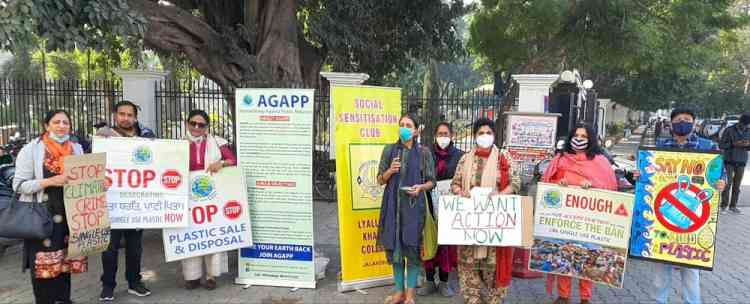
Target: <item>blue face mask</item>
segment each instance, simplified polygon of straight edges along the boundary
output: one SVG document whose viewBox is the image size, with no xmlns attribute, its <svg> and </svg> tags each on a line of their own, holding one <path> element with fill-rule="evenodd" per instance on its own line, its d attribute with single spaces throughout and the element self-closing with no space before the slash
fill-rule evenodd
<svg viewBox="0 0 750 304">
<path fill-rule="evenodd" d="M 401 127 L 399 130 L 399 136 L 402 143 L 406 142 L 412 139 L 413 133 L 412 129 L 404 127 Z"/>
<path fill-rule="evenodd" d="M 48 135 L 49 138 L 56 142 L 60 144 L 62 144 L 69 140 L 70 137 L 69 134 L 61 135 L 63 136 L 58 136 L 53 133 L 50 132 Z"/>
<path fill-rule="evenodd" d="M 690 134 L 693 130 L 693 122 L 686 122 L 682 121 L 684 122 L 673 123 L 672 127 L 672 131 L 675 135 L 680 136 L 685 136 Z"/>
</svg>

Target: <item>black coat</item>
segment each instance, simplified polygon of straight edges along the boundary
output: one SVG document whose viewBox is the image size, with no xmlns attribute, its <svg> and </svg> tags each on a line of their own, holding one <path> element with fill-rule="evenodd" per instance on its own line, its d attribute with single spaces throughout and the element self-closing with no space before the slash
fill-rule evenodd
<svg viewBox="0 0 750 304">
<path fill-rule="evenodd" d="M 462 156 L 463 156 L 464 152 L 456 148 L 452 142 L 448 148 L 450 157 L 447 166 L 448 170 L 446 175 L 440 175 L 436 170 L 436 178 L 439 182 L 441 180 L 452 179 L 456 172 L 457 165 Z M 435 163 L 437 169 L 438 158 L 434 144 L 430 149 L 433 154 L 433 159 Z"/>
<path fill-rule="evenodd" d="M 725 129 L 720 140 L 720 147 L 723 151 L 724 161 L 726 162 L 738 164 L 746 164 L 748 157 L 748 147 L 741 147 L 736 145 L 737 141 L 744 140 L 750 140 L 750 130 L 738 123 Z"/>
</svg>

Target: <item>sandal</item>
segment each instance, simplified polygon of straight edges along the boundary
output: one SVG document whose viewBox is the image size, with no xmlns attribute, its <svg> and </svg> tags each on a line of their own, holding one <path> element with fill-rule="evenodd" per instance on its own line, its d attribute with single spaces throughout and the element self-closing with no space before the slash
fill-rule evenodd
<svg viewBox="0 0 750 304">
<path fill-rule="evenodd" d="M 397 301 L 393 300 L 395 299 L 394 295 L 390 295 L 385 299 L 384 304 L 404 304 L 404 301 L 402 300 Z"/>
</svg>

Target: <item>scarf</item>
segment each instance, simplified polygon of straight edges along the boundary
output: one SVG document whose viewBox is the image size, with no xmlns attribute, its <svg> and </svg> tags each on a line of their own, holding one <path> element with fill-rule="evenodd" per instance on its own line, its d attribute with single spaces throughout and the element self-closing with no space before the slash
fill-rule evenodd
<svg viewBox="0 0 750 304">
<path fill-rule="evenodd" d="M 603 155 L 597 154 L 594 158 L 590 160 L 582 153 L 569 153 L 565 152 L 556 156 L 552 161 L 541 179 L 545 182 L 558 183 L 563 177 L 571 185 L 579 186 L 584 179 L 590 182 L 593 188 L 617 191 L 618 184 L 610 163 Z"/>
<path fill-rule="evenodd" d="M 420 195 L 416 198 L 410 198 L 407 204 L 399 201 L 399 187 L 409 187 L 421 183 L 422 176 L 421 146 L 414 140 L 412 148 L 409 152 L 407 161 L 403 163 L 399 172 L 391 176 L 384 190 L 379 223 L 378 243 L 387 250 L 394 250 L 398 247 L 404 246 L 413 248 L 417 253 L 421 245 L 421 239 L 424 222 L 425 202 L 425 195 Z M 392 145 L 389 159 L 399 156 L 406 147 L 400 142 Z M 393 258 L 388 254 L 389 259 Z"/>
<path fill-rule="evenodd" d="M 500 160 L 501 155 L 499 150 L 494 144 L 490 150 L 485 150 L 475 149 L 466 154 L 466 162 L 463 167 L 463 189 L 471 189 L 471 184 L 475 174 L 473 166 L 476 157 L 488 158 L 483 168 L 480 186 L 494 189 L 496 192 L 503 189 L 498 189 L 498 180 Z M 502 288 L 506 288 L 511 284 L 512 276 L 513 247 L 495 247 L 496 261 L 496 267 L 495 271 L 496 283 L 496 287 Z M 474 251 L 476 259 L 482 259 L 487 257 L 487 246 L 476 246 Z M 507 180 L 501 184 L 507 185 Z"/>
<path fill-rule="evenodd" d="M 454 143 L 450 143 L 445 149 L 440 148 L 438 144 L 434 144 L 434 151 L 436 167 L 436 176 L 443 176 L 447 175 L 448 167 L 448 163 L 451 157 L 450 151 Z"/>
<path fill-rule="evenodd" d="M 73 154 L 73 148 L 71 142 L 69 140 L 62 144 L 60 144 L 53 140 L 49 138 L 48 133 L 46 133 L 41 137 L 45 145 L 45 152 L 44 166 L 51 172 L 57 174 L 62 174 L 64 171 L 64 157 Z"/>
<path fill-rule="evenodd" d="M 196 163 L 204 165 L 204 169 L 208 165 L 218 161 L 222 160 L 222 156 L 220 147 L 228 144 L 228 141 L 220 137 L 209 135 L 202 136 L 197 138 L 186 134 L 186 139 L 190 141 L 195 150 Z M 205 150 L 202 148 L 205 144 Z M 205 151 L 205 153 L 201 152 Z"/>
</svg>

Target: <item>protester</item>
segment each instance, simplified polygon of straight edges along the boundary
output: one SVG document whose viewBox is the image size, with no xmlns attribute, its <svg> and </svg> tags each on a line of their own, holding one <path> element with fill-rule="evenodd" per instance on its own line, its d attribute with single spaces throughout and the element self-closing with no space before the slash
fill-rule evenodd
<svg viewBox="0 0 750 304">
<path fill-rule="evenodd" d="M 473 124 L 473 133 L 476 139 L 476 146 L 470 151 L 462 156 L 457 166 L 451 185 L 452 193 L 466 197 L 471 197 L 470 192 L 474 187 L 492 188 L 495 193 L 506 194 L 514 193 L 511 184 L 510 164 L 506 156 L 494 145 L 495 133 L 495 123 L 491 120 L 484 118 L 480 118 Z M 458 246 L 458 273 L 461 291 L 465 304 L 475 304 L 482 303 L 481 295 L 484 282 L 488 299 L 485 303 L 500 303 L 505 296 L 510 285 L 511 279 L 513 251 L 511 247 L 463 246 Z"/>
<path fill-rule="evenodd" d="M 730 211 L 736 214 L 741 214 L 741 210 L 737 208 L 737 204 L 739 196 L 746 163 L 748 158 L 748 150 L 750 150 L 750 113 L 744 113 L 740 118 L 738 123 L 725 129 L 720 140 L 720 146 L 723 151 L 724 161 L 724 165 L 726 169 L 728 185 L 722 193 L 721 208 L 722 213 L 726 211 L 728 206 Z"/>
<path fill-rule="evenodd" d="M 672 128 L 672 136 L 661 140 L 657 141 L 657 147 L 662 148 L 676 148 L 692 150 L 699 152 L 704 151 L 718 151 L 718 146 L 713 141 L 699 137 L 693 132 L 694 126 L 695 114 L 690 109 L 674 109 L 670 115 Z M 655 274 L 654 282 L 656 289 L 656 300 L 658 304 L 663 304 L 667 303 L 671 287 L 672 277 L 672 273 L 674 269 L 679 269 L 682 278 L 683 288 L 683 298 L 686 303 L 693 304 L 701 304 L 700 285 L 700 274 L 698 269 L 679 267 L 667 264 L 655 263 L 653 270 Z M 716 182 L 716 190 L 721 191 L 725 190 L 726 183 L 723 179 Z"/>
<path fill-rule="evenodd" d="M 594 129 L 587 125 L 578 124 L 570 132 L 564 150 L 554 157 L 542 178 L 542 182 L 555 183 L 565 186 L 569 185 L 590 188 L 603 189 L 616 191 L 618 183 L 610 163 L 602 153 Z M 557 282 L 558 297 L 554 303 L 559 304 L 569 303 L 571 295 L 572 277 L 547 274 L 546 287 L 548 294 L 552 295 L 556 278 Z M 579 290 L 581 303 L 589 303 L 592 296 L 593 282 L 589 280 L 579 279 Z"/>
<path fill-rule="evenodd" d="M 186 138 L 190 143 L 190 171 L 205 170 L 211 173 L 216 173 L 226 166 L 233 166 L 237 163 L 235 155 L 227 141 L 220 137 L 208 134 L 209 116 L 204 110 L 194 110 L 189 113 L 186 123 L 188 130 Z M 198 257 L 189 258 L 181 261 L 185 283 L 185 289 L 191 290 L 200 287 L 200 280 L 203 274 L 203 267 L 204 261 L 206 266 L 206 274 L 205 289 L 212 290 L 217 287 L 216 278 L 228 270 L 228 254 L 224 252 Z"/>
<path fill-rule="evenodd" d="M 103 272 L 101 279 L 103 285 L 99 301 L 114 301 L 114 289 L 116 285 L 116 277 L 118 265 L 118 253 L 121 240 L 125 239 L 126 249 L 126 277 L 129 286 L 128 293 L 141 297 L 150 295 L 151 291 L 143 285 L 141 274 L 142 241 L 143 229 L 111 229 L 109 248 L 102 253 L 102 262 Z M 97 130 L 96 135 L 108 137 L 137 137 L 154 138 L 155 134 L 150 129 L 140 126 L 137 121 L 138 113 L 138 106 L 129 101 L 121 101 L 115 105 L 115 127 L 109 127 L 105 126 Z"/>
<path fill-rule="evenodd" d="M 43 121 L 46 132 L 23 147 L 18 155 L 13 183 L 13 189 L 20 195 L 19 200 L 25 202 L 46 203 L 53 220 L 53 232 L 49 238 L 42 240 L 24 239 L 23 269 L 30 269 L 34 297 L 36 304 L 71 303 L 71 273 L 86 272 L 88 263 L 86 257 L 68 258 L 67 253 L 69 232 L 66 217 L 63 194 L 63 187 L 69 180 L 64 174 L 64 164 L 63 160 L 66 156 L 84 154 L 81 146 L 70 141 L 71 122 L 70 115 L 64 110 L 49 111 Z"/>
<path fill-rule="evenodd" d="M 439 290 L 440 294 L 446 297 L 452 297 L 456 293 L 450 288 L 448 283 L 449 275 L 457 265 L 457 250 L 456 246 L 442 245 L 438 247 L 437 252 L 434 258 L 424 262 L 424 266 L 426 281 L 425 285 L 417 290 L 417 294 L 421 296 L 429 295 Z M 435 142 L 432 148 L 432 154 L 435 161 L 435 170 L 437 181 L 452 179 L 455 173 L 458 162 L 463 155 L 463 151 L 459 150 L 452 141 L 452 135 L 453 131 L 451 125 L 446 122 L 442 122 L 437 125 L 434 134 Z M 436 269 L 439 269 L 438 275 L 440 282 L 439 287 L 435 282 Z M 428 206 L 433 207 L 432 201 Z M 434 213 L 434 209 L 430 209 Z"/>
<path fill-rule="evenodd" d="M 399 138 L 398 143 L 387 145 L 384 149 L 381 157 L 377 179 L 380 185 L 386 185 L 381 206 L 378 236 L 378 243 L 385 249 L 388 262 L 392 264 L 395 286 L 395 292 L 385 300 L 386 304 L 402 303 L 407 304 L 414 304 L 416 291 L 417 279 L 422 265 L 420 253 L 426 208 L 426 197 L 425 193 L 433 188 L 435 184 L 434 164 L 432 156 L 428 149 L 415 141 L 418 123 L 412 116 L 407 114 L 401 117 L 399 121 Z"/>
</svg>

